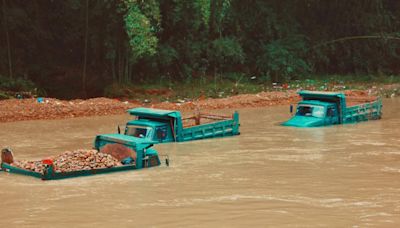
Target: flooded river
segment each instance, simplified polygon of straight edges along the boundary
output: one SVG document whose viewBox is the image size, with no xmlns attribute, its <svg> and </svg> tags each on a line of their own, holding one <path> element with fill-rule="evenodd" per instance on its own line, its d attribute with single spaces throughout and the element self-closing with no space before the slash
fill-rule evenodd
<svg viewBox="0 0 400 228">
<path fill-rule="evenodd" d="M 350 125 L 308 129 L 282 127 L 277 124 L 289 118 L 288 107 L 276 107 L 240 110 L 241 118 L 241 136 L 181 143 L 158 145 L 154 147 L 162 154 L 168 153 L 171 161 L 171 167 L 163 166 L 151 169 L 45 182 L 38 179 L 0 172 L 0 227 L 182 227 L 307 227 L 311 226 L 344 227 L 400 227 L 400 99 L 384 100 L 384 115 L 382 120 Z M 123 124 L 130 116 L 120 116 L 83 118 L 49 121 L 30 121 L 0 124 L 0 146 L 12 146 L 16 159 L 38 159 L 72 149 L 91 148 L 94 134 L 116 132 L 116 123 Z"/>
</svg>

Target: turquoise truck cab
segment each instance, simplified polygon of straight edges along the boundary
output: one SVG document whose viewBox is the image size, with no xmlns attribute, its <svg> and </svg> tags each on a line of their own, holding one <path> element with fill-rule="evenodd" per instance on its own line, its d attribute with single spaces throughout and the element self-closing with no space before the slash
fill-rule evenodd
<svg viewBox="0 0 400 228">
<path fill-rule="evenodd" d="M 124 135 L 130 136 L 143 139 L 157 143 L 180 142 L 208 138 L 230 136 L 239 134 L 239 115 L 236 111 L 232 117 L 209 115 L 199 115 L 198 123 L 191 126 L 184 126 L 184 122 L 190 119 L 194 120 L 194 117 L 183 119 L 181 113 L 177 111 L 164 110 L 147 108 L 136 108 L 128 110 L 128 113 L 135 117 L 135 119 L 127 122 L 125 128 Z M 200 125 L 200 118 L 207 118 L 208 122 Z"/>
<path fill-rule="evenodd" d="M 134 121 L 129 121 L 126 125 L 124 134 L 140 138 L 144 138 L 149 140 L 151 141 L 155 141 L 160 143 L 165 142 L 173 142 L 174 138 L 172 130 L 167 123 L 157 122 L 149 120 L 132 120 Z"/>
<path fill-rule="evenodd" d="M 134 151 L 136 156 L 133 162 L 136 169 L 146 168 L 160 165 L 161 163 L 159 158 L 158 153 L 155 149 L 151 148 L 154 144 L 154 142 L 148 140 L 120 134 L 104 134 L 100 135 L 97 135 L 94 142 L 94 148 L 101 152 L 103 147 L 108 146 L 112 146 L 119 145 L 115 149 L 117 154 L 120 151 L 125 149 Z"/>
<path fill-rule="evenodd" d="M 338 114 L 337 109 L 333 104 L 325 102 L 315 101 L 302 101 L 304 102 L 299 102 L 297 106 L 297 110 L 294 117 L 293 117 L 282 125 L 287 126 L 297 126 L 310 127 L 327 125 L 338 124 L 339 122 L 339 118 Z"/>
<path fill-rule="evenodd" d="M 347 123 L 351 123 L 373 119 L 379 119 L 381 116 L 382 101 L 379 99 L 369 102 L 362 103 L 348 107 L 346 104 L 346 97 L 344 93 L 330 92 L 306 91 L 300 91 L 299 94 L 303 99 L 298 103 L 295 115 L 287 121 L 282 124 L 283 126 L 306 127 L 315 127 L 339 124 Z"/>
</svg>

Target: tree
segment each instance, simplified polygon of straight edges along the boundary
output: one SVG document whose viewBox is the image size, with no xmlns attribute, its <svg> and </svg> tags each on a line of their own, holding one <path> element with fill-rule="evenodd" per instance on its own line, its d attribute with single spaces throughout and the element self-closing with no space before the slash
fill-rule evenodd
<svg viewBox="0 0 400 228">
<path fill-rule="evenodd" d="M 7 55 L 8 60 L 9 76 L 11 78 L 13 78 L 12 62 L 11 55 L 11 51 L 9 35 L 8 24 L 8 20 L 6 12 L 7 12 L 6 6 L 7 8 L 6 1 L 4 0 L 2 1 L 3 5 L 3 21 L 4 29 L 6 37 Z"/>
<path fill-rule="evenodd" d="M 83 68 L 82 79 L 82 85 L 84 96 L 85 97 L 87 97 L 86 85 L 87 71 L 88 46 L 89 30 L 89 0 L 86 0 L 85 15 L 85 32 L 84 39 L 85 37 L 84 52 Z"/>
</svg>

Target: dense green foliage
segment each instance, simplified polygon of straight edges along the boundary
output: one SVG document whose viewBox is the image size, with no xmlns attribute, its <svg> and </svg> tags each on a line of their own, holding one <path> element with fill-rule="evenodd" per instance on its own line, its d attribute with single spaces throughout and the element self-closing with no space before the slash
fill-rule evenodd
<svg viewBox="0 0 400 228">
<path fill-rule="evenodd" d="M 43 0 L 0 0 L 0 74 L 13 78 L 24 78 L 34 82 L 51 96 L 68 97 L 96 96 L 115 91 L 115 84 L 137 85 L 164 82 L 191 82 L 225 80 L 234 82 L 256 78 L 250 82 L 260 84 L 305 79 L 309 74 L 318 75 L 336 74 L 357 75 L 399 75 L 400 71 L 400 0 L 247 0 L 67 0 L 63 1 Z"/>
</svg>

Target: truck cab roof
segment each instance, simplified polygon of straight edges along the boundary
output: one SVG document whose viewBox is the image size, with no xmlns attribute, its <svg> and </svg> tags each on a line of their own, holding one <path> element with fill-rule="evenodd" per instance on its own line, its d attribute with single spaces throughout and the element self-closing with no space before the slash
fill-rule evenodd
<svg viewBox="0 0 400 228">
<path fill-rule="evenodd" d="M 344 94 L 340 92 L 335 92 L 319 91 L 313 91 L 303 90 L 298 92 L 299 95 L 307 95 L 307 94 L 311 95 L 315 95 L 332 96 L 339 96 Z"/>
<path fill-rule="evenodd" d="M 97 148 L 101 147 L 98 144 L 100 140 L 107 141 L 114 143 L 119 143 L 128 145 L 136 149 L 146 148 L 151 146 L 155 143 L 158 143 L 147 139 L 130 136 L 121 134 L 103 134 L 101 135 L 97 135 L 95 141 L 95 147 Z"/>
<path fill-rule="evenodd" d="M 303 90 L 298 92 L 298 93 L 302 98 L 304 100 L 319 100 L 335 102 L 335 101 L 340 100 L 343 102 L 345 99 L 345 94 L 340 92 L 335 92 L 317 91 L 311 91 Z"/>
<path fill-rule="evenodd" d="M 129 109 L 128 112 L 130 115 L 147 117 L 156 118 L 170 118 L 168 117 L 176 118 L 180 118 L 181 116 L 180 112 L 178 111 L 165 110 L 148 108 L 138 107 L 140 108 Z"/>
<path fill-rule="evenodd" d="M 166 124 L 162 122 L 153 121 L 148 119 L 141 119 L 139 120 L 132 120 L 127 122 L 127 125 L 134 125 L 150 127 L 156 127 L 163 126 Z"/>
</svg>

